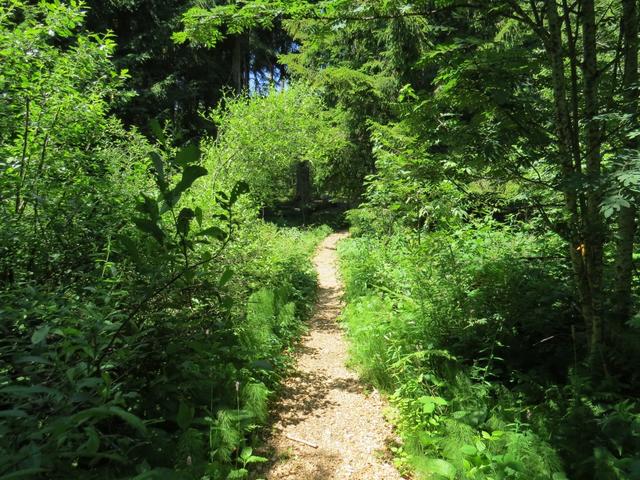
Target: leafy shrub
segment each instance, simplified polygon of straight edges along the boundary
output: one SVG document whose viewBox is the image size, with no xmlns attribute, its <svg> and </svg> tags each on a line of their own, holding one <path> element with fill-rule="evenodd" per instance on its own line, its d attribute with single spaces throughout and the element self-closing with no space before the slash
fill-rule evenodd
<svg viewBox="0 0 640 480">
<path fill-rule="evenodd" d="M 4 367 L 0 389 L 4 434 L 1 446 L 4 472 L 21 471 L 25 477 L 45 472 L 50 478 L 86 477 L 89 468 L 100 478 L 131 472 L 132 467 L 164 476 L 174 469 L 179 478 L 199 478 L 207 473 L 212 478 L 225 478 L 236 460 L 246 436 L 265 420 L 269 389 L 274 387 L 286 362 L 279 355 L 300 329 L 299 319 L 310 307 L 315 279 L 308 257 L 322 233 L 282 232 L 274 242 L 272 226 L 257 226 L 256 238 L 264 257 L 242 264 L 234 276 L 238 281 L 279 285 L 278 290 L 263 289 L 242 300 L 235 291 L 227 296 L 240 304 L 231 317 L 214 304 L 204 302 L 207 291 L 190 299 L 178 309 L 174 299 L 159 303 L 144 312 L 144 324 L 123 334 L 99 372 L 93 366 L 125 318 L 115 306 L 126 298 L 127 292 L 97 285 L 82 296 L 35 286 L 3 290 L 3 315 L 11 321 L 1 346 Z M 296 264 L 304 269 L 293 275 L 287 269 Z M 265 258 L 274 258 L 277 250 L 278 264 L 264 263 Z M 223 263 L 238 263 L 229 253 Z M 283 251 L 291 252 L 292 258 L 285 258 Z"/>
<path fill-rule="evenodd" d="M 564 470 L 574 478 L 636 478 L 638 470 L 638 404 L 614 393 L 619 387 L 594 386 L 574 359 L 582 354 L 584 333 L 572 305 L 573 294 L 568 288 L 568 271 L 554 260 L 560 256 L 556 240 L 538 236 L 487 220 L 451 231 L 432 232 L 421 237 L 394 227 L 395 234 L 384 236 L 374 230 L 341 243 L 339 249 L 349 304 L 342 315 L 351 341 L 351 360 L 367 381 L 391 394 L 391 401 L 396 410 L 395 419 L 405 443 L 399 453 L 401 463 L 411 469 L 418 478 L 564 478 Z"/>
<path fill-rule="evenodd" d="M 249 448 L 253 432 L 265 421 L 268 399 L 288 363 L 283 352 L 300 330 L 300 322 L 312 304 L 316 279 L 309 257 L 326 230 L 279 230 L 254 218 L 242 181 L 214 190 L 196 144 L 178 145 L 155 123 L 155 145 L 108 115 L 109 102 L 126 95 L 121 86 L 126 73 L 117 71 L 108 59 L 115 46 L 110 36 L 84 33 L 82 4 L 10 2 L 0 6 L 0 82 L 3 92 L 0 108 L 0 208 L 4 221 L 0 241 L 0 478 L 244 478 L 249 464 L 261 461 Z M 247 330 L 246 325 L 265 325 L 265 330 Z"/>
<path fill-rule="evenodd" d="M 336 112 L 326 109 L 319 95 L 307 86 L 301 84 L 292 86 L 282 91 L 271 90 L 265 97 L 241 96 L 227 99 L 222 106 L 213 113 L 212 118 L 219 127 L 218 137 L 205 145 L 206 166 L 214 173 L 214 180 L 223 184 L 241 180 L 249 182 L 253 201 L 260 206 L 271 205 L 280 200 L 290 197 L 296 183 L 296 166 L 301 163 L 309 163 L 317 187 L 326 181 L 328 164 L 341 155 L 347 142 L 343 130 L 340 116 Z"/>
<path fill-rule="evenodd" d="M 367 236 L 346 240 L 339 247 L 349 303 L 342 316 L 352 343 L 351 358 L 364 377 L 378 387 L 392 393 L 391 401 L 396 410 L 396 421 L 404 440 L 401 458 L 421 478 L 563 478 L 563 466 L 554 448 L 535 433 L 529 423 L 530 410 L 526 403 L 535 399 L 524 396 L 507 365 L 517 371 L 529 371 L 533 366 L 527 361 L 541 334 L 558 328 L 558 335 L 567 333 L 558 323 L 566 321 L 571 295 L 562 286 L 563 272 L 543 269 L 543 251 L 532 237 L 489 225 L 471 225 L 454 233 L 435 232 L 418 239 L 407 232 L 383 238 Z M 542 348 L 556 356 L 552 343 Z M 515 386 L 513 393 L 501 385 Z M 526 286 L 531 294 L 518 291 Z"/>
</svg>

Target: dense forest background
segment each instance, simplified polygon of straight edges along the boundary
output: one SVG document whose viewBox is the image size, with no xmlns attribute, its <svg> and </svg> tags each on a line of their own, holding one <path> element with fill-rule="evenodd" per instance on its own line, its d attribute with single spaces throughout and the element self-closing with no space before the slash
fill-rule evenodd
<svg viewBox="0 0 640 480">
<path fill-rule="evenodd" d="M 350 339 L 353 365 L 367 382 L 389 395 L 402 444 L 393 448 L 399 470 L 417 479 L 640 479 L 640 337 L 637 211 L 640 176 L 638 113 L 639 12 L 637 0 L 363 0 L 204 2 L 136 0 L 44 1 L 1 0 L 0 13 L 0 480 L 43 478 L 248 479 L 252 465 L 266 460 L 253 451 L 305 320 L 313 303 L 316 279 L 309 258 L 328 229 L 349 225 L 352 235 L 339 246 L 347 305 L 341 321 Z"/>
</svg>

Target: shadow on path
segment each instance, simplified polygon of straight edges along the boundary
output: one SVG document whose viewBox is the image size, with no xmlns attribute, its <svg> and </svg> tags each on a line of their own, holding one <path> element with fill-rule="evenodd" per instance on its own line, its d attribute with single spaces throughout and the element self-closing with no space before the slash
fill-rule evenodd
<svg viewBox="0 0 640 480">
<path fill-rule="evenodd" d="M 384 454 L 386 442 L 393 436 L 392 428 L 381 418 L 385 403 L 377 392 L 367 395 L 356 374 L 346 368 L 347 346 L 341 329 L 336 321 L 342 307 L 342 286 L 337 275 L 336 243 L 347 234 L 337 233 L 329 236 L 320 246 L 314 260 L 319 279 L 318 298 L 313 315 L 309 322 L 309 330 L 298 347 L 296 368 L 284 382 L 280 397 L 272 412 L 271 432 L 261 453 L 271 460 L 254 473 L 252 478 L 265 478 L 269 480 L 402 480 L 401 475 L 383 459 L 389 456 Z"/>
</svg>

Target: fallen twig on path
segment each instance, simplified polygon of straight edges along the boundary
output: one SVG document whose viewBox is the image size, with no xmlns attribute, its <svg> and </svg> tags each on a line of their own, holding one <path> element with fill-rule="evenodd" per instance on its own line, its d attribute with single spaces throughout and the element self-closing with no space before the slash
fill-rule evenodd
<svg viewBox="0 0 640 480">
<path fill-rule="evenodd" d="M 318 445 L 312 442 L 307 441 L 291 435 L 289 434 L 285 434 L 286 438 L 290 439 L 290 440 L 304 444 L 313 448 L 318 448 Z"/>
</svg>

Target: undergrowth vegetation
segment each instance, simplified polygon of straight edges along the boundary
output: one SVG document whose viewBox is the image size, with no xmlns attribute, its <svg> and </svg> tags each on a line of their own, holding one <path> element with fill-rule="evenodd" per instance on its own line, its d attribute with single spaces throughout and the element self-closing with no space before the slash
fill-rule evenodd
<svg viewBox="0 0 640 480">
<path fill-rule="evenodd" d="M 105 478 L 137 472 L 141 478 L 225 478 L 231 469 L 242 479 L 243 461 L 258 461 L 257 456 L 241 459 L 242 449 L 250 447 L 252 433 L 266 420 L 267 402 L 289 362 L 283 353 L 291 344 L 314 297 L 315 275 L 308 258 L 325 231 L 276 230 L 272 225 L 258 224 L 235 233 L 245 240 L 229 249 L 205 274 L 216 281 L 210 285 L 203 279 L 189 286 L 189 295 L 179 290 L 157 296 L 126 330 L 119 331 L 128 296 L 138 289 L 123 278 L 126 263 L 115 250 L 105 273 L 103 264 L 95 264 L 98 280 L 55 286 L 26 284 L 2 292 L 4 318 L 14 324 L 1 341 L 5 360 L 0 394 L 9 409 L 3 410 L 2 468 L 5 473 L 38 474 L 53 478 Z M 18 341 L 22 347 L 11 355 Z"/>
<path fill-rule="evenodd" d="M 263 461 L 252 449 L 256 433 L 267 417 L 267 405 L 289 363 L 288 353 L 314 298 L 315 278 L 309 258 L 328 227 L 308 228 L 326 221 L 339 227 L 347 209 L 353 237 L 340 247 L 349 303 L 343 318 L 352 342 L 352 360 L 364 378 L 390 395 L 403 444 L 396 449 L 401 467 L 424 479 L 640 479 L 640 333 L 638 251 L 640 172 L 639 8 L 637 0 L 321 0 L 167 1 L 127 0 L 0 0 L 0 480 L 97 478 L 233 480 L 248 477 L 250 465 Z"/>
<path fill-rule="evenodd" d="M 342 318 L 352 343 L 351 361 L 367 381 L 389 394 L 394 413 L 392 417 L 404 442 L 397 452 L 401 464 L 424 479 L 544 479 L 587 478 L 595 472 L 595 478 L 635 478 L 638 466 L 638 405 L 603 387 L 597 391 L 578 364 L 584 342 L 576 336 L 580 320 L 573 306 L 567 268 L 556 260 L 559 243 L 519 228 L 484 219 L 449 230 L 418 235 L 402 229 L 390 236 L 362 235 L 344 241 L 339 247 L 348 303 Z M 366 211 L 353 211 L 354 232 L 367 230 Z"/>
<path fill-rule="evenodd" d="M 111 36 L 82 33 L 84 12 L 79 4 L 11 2 L 0 7 L 1 114 L 0 151 L 0 211 L 3 219 L 0 244 L 0 478 L 150 478 L 239 479 L 248 476 L 248 465 L 265 460 L 251 453 L 256 429 L 266 421 L 268 401 L 289 363 L 287 354 L 314 299 L 316 277 L 309 258 L 328 229 L 277 228 L 258 219 L 259 205 L 248 198 L 249 186 L 238 178 L 216 186 L 202 158 L 198 142 L 185 142 L 168 123 L 151 122 L 153 141 L 109 115 L 109 102 L 127 95 L 121 85 L 127 73 L 116 70 L 109 58 L 115 46 Z M 235 139 L 233 125 L 221 129 Z"/>
</svg>

